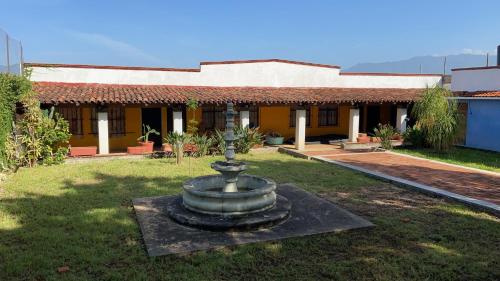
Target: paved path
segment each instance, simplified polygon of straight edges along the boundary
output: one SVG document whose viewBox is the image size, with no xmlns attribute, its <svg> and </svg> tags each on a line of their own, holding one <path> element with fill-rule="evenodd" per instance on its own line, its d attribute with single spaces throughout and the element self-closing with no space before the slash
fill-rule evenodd
<svg viewBox="0 0 500 281">
<path fill-rule="evenodd" d="M 357 167 L 392 177 L 402 179 L 423 185 L 468 197 L 472 199 L 476 199 L 495 204 L 500 208 L 500 173 L 491 172 L 454 165 L 390 152 L 351 152 L 338 149 L 303 151 L 298 152 L 305 156 L 327 160 L 332 160 L 352 166 Z"/>
</svg>

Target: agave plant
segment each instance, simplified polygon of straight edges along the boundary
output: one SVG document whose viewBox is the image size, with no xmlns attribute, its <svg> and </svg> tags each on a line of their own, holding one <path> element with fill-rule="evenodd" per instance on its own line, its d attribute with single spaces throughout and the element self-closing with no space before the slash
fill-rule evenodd
<svg viewBox="0 0 500 281">
<path fill-rule="evenodd" d="M 202 157 L 208 154 L 209 151 L 215 141 L 212 137 L 208 136 L 205 134 L 201 135 L 196 135 L 192 136 L 192 142 L 196 147 L 197 149 L 195 153 L 194 151 L 194 155 L 197 157 Z"/>
<path fill-rule="evenodd" d="M 245 154 L 249 152 L 251 148 L 258 144 L 262 144 L 263 139 L 263 135 L 258 131 L 258 128 L 254 128 L 252 129 L 247 127 L 237 126 L 235 129 L 235 133 L 238 137 L 235 143 L 236 152 Z"/>
<path fill-rule="evenodd" d="M 185 144 L 189 143 L 190 139 L 189 135 L 185 134 L 181 134 L 176 132 L 171 132 L 166 136 L 165 141 L 166 142 L 172 146 L 173 153 L 175 154 L 176 158 L 176 163 L 179 164 L 181 163 L 184 155 L 184 148 Z"/>
<path fill-rule="evenodd" d="M 219 154 L 223 155 L 224 154 L 226 150 L 226 146 L 224 136 L 224 132 L 216 128 L 212 136 L 213 140 L 214 153 Z"/>
</svg>

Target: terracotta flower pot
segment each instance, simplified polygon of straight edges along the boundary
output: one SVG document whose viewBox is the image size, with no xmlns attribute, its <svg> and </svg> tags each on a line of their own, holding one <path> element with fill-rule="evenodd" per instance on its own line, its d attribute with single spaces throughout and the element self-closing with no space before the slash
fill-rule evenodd
<svg viewBox="0 0 500 281">
<path fill-rule="evenodd" d="M 148 153 L 152 153 L 153 152 L 154 142 L 150 141 L 146 142 L 139 142 L 139 143 L 143 148 L 144 146 L 144 151 Z"/>
</svg>

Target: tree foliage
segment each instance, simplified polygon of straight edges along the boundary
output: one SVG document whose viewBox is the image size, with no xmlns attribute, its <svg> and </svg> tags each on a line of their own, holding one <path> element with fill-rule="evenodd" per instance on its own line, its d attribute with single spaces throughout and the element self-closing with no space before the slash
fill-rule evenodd
<svg viewBox="0 0 500 281">
<path fill-rule="evenodd" d="M 31 84 L 27 78 L 13 75 L 11 74 L 0 73 L 0 169 L 7 167 L 7 161 L 6 144 L 9 137 L 12 133 L 15 115 L 16 105 L 22 95 L 30 91 L 31 91 Z"/>
<path fill-rule="evenodd" d="M 437 86 L 436 87 L 427 89 L 422 98 L 422 99 L 415 103 L 412 112 L 413 117 L 417 119 L 417 125 L 423 133 L 426 142 L 429 146 L 438 151 L 445 151 L 453 144 L 459 127 L 459 117 L 457 103 L 455 100 L 447 99 L 452 95 L 450 91 L 441 87 Z"/>
<path fill-rule="evenodd" d="M 49 110 L 42 110 L 35 92 L 29 91 L 22 96 L 20 100 L 24 110 L 22 117 L 16 123 L 13 131 L 7 142 L 7 151 L 8 161 L 10 165 L 15 167 L 24 166 L 32 167 L 40 163 L 47 165 L 62 163 L 68 152 L 68 144 L 70 136 L 68 122 L 55 112 L 53 107 Z"/>
</svg>

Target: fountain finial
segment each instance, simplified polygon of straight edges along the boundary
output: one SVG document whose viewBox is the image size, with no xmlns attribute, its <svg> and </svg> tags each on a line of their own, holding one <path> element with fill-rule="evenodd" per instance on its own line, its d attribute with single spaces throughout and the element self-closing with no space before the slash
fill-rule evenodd
<svg viewBox="0 0 500 281">
<path fill-rule="evenodd" d="M 234 116 L 238 114 L 234 111 L 234 106 L 232 102 L 228 102 L 230 103 L 227 103 L 226 118 L 225 139 L 226 146 L 225 157 L 228 162 L 234 162 L 235 160 L 234 142 L 236 139 L 234 132 Z"/>
<path fill-rule="evenodd" d="M 227 161 L 217 161 L 211 164 L 212 168 L 218 171 L 222 174 L 225 183 L 223 188 L 223 192 L 238 192 L 237 183 L 238 179 L 238 175 L 242 172 L 247 168 L 245 162 L 239 162 L 235 161 L 235 151 L 234 142 L 236 139 L 234 132 L 234 116 L 237 114 L 234 110 L 234 105 L 230 101 L 227 105 L 226 116 L 226 128 L 224 138 L 226 146 L 225 157 Z"/>
</svg>

